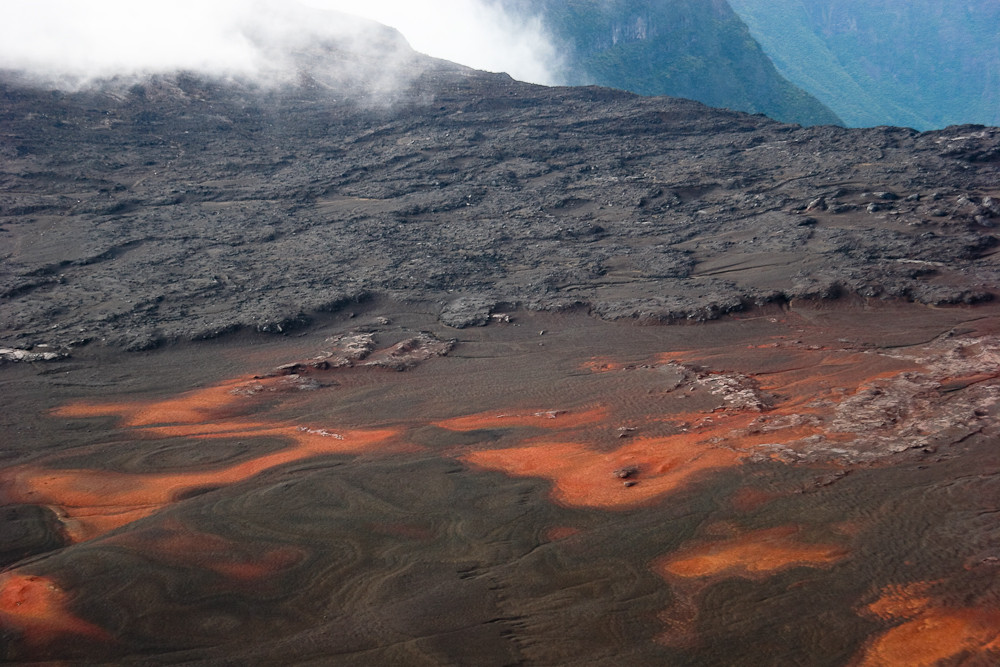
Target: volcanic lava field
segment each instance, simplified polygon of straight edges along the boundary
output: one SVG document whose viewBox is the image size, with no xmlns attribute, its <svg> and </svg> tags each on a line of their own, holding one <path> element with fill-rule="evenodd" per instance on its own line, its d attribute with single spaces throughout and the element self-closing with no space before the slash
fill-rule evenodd
<svg viewBox="0 0 1000 667">
<path fill-rule="evenodd" d="M 0 136 L 0 382 L 3 394 L 0 459 L 0 659 L 10 662 L 165 664 L 437 664 L 984 665 L 1000 661 L 1000 449 L 1000 307 L 996 303 L 1000 133 L 971 125 L 926 133 L 900 128 L 803 128 L 678 100 L 640 97 L 597 88 L 546 88 L 428 61 L 391 100 L 349 100 L 319 70 L 281 89 L 177 75 L 67 94 L 4 74 Z"/>
</svg>

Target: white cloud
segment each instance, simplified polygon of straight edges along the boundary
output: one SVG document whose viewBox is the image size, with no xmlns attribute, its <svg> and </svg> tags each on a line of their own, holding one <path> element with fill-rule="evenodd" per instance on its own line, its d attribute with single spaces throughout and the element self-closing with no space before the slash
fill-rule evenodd
<svg viewBox="0 0 1000 667">
<path fill-rule="evenodd" d="M 331 35 L 359 29 L 357 22 L 347 22 L 336 14 L 324 15 L 305 7 L 358 14 L 398 28 L 416 50 L 477 68 L 510 73 L 513 77 L 540 83 L 554 83 L 553 70 L 556 54 L 537 21 L 514 19 L 475 0 L 400 1 L 308 0 L 300 4 L 275 0 L 174 0 L 167 2 L 129 0 L 0 0 L 0 67 L 27 70 L 51 78 L 83 80 L 120 74 L 136 74 L 184 69 L 226 74 L 258 74 L 274 67 L 281 47 L 302 42 L 307 35 Z"/>
<path fill-rule="evenodd" d="M 248 71 L 255 67 L 255 48 L 238 28 L 246 16 L 241 2 L 229 1 L 200 3 L 184 0 L 168 3 L 140 3 L 123 0 L 36 0 L 29 2 L 6 0 L 1 5 L 4 19 L 0 24 L 0 61 L 5 67 L 52 71 L 71 75 L 103 75 L 179 68 Z"/>
<path fill-rule="evenodd" d="M 503 71 L 518 79 L 535 83 L 550 84 L 556 83 L 559 55 L 538 19 L 527 17 L 512 17 L 493 6 L 474 0 L 371 0 L 365 3 L 354 0 L 302 0 L 307 5 L 360 15 L 393 27 L 400 31 L 417 51 L 479 69 L 490 71 Z"/>
</svg>

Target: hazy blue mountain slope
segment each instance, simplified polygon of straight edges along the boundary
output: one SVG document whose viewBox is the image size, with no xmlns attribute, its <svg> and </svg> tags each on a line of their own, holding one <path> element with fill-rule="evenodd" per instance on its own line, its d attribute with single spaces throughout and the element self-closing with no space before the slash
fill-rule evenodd
<svg viewBox="0 0 1000 667">
<path fill-rule="evenodd" d="M 849 126 L 900 125 L 928 129 L 963 123 L 1000 124 L 1000 3 L 995 0 L 801 0 L 729 0 L 781 72 L 834 110 Z"/>
<path fill-rule="evenodd" d="M 666 95 L 689 98 L 713 106 L 764 114 L 780 120 L 805 124 L 841 124 L 840 119 L 814 97 L 788 81 L 778 71 L 725 0 L 497 0 L 507 11 L 539 16 L 564 51 L 564 80 L 571 85 L 595 84 L 627 90 L 645 95 Z"/>
</svg>

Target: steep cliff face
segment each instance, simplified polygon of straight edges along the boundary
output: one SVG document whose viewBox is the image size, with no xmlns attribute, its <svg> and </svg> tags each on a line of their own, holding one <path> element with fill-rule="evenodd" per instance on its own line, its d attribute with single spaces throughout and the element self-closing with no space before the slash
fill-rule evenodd
<svg viewBox="0 0 1000 667">
<path fill-rule="evenodd" d="M 765 114 L 780 120 L 805 124 L 840 124 L 840 119 L 820 102 L 781 76 L 725 0 L 646 0 L 638 2 L 619 0 L 544 0 L 535 3 L 522 0 L 500 0 L 507 11 L 539 15 L 565 53 L 563 76 L 567 84 L 595 84 L 622 89 L 645 95 L 667 95 L 692 99 L 714 106 Z"/>
<path fill-rule="evenodd" d="M 732 4 L 783 75 L 816 96 L 852 126 L 899 125 L 928 129 L 963 123 L 1000 125 L 1000 4 L 992 0 L 971 0 L 961 3 L 932 0 L 886 0 L 874 4 L 863 0 L 730 0 Z"/>
</svg>

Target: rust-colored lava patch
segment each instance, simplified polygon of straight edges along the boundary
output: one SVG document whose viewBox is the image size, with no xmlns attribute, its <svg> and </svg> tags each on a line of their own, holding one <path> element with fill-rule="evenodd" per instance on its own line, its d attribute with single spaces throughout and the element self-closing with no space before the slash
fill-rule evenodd
<svg viewBox="0 0 1000 667">
<path fill-rule="evenodd" d="M 452 431 L 465 432 L 480 430 L 522 427 L 531 427 L 566 431 L 600 423 L 608 419 L 608 411 L 602 407 L 581 411 L 559 410 L 541 410 L 529 412 L 514 412 L 506 413 L 488 412 L 452 418 L 434 422 L 434 426 Z"/>
<path fill-rule="evenodd" d="M 760 580 L 796 567 L 827 568 L 839 562 L 847 556 L 848 550 L 842 545 L 804 541 L 801 537 L 802 527 L 790 525 L 742 533 L 732 528 L 726 530 L 727 534 L 716 538 L 706 537 L 652 563 L 652 570 L 670 584 L 674 595 L 673 605 L 659 614 L 666 629 L 657 638 L 658 642 L 668 646 L 690 648 L 696 647 L 700 641 L 697 629 L 701 612 L 701 599 L 706 588 L 717 581 L 729 578 Z"/>
<path fill-rule="evenodd" d="M 875 461 L 906 448 L 933 445 L 939 433 L 951 434 L 947 423 L 925 397 L 934 392 L 944 396 L 962 395 L 955 405 L 955 421 L 977 428 L 965 415 L 980 407 L 956 388 L 954 378 L 962 378 L 961 388 L 983 384 L 1000 375 L 1000 357 L 993 339 L 930 347 L 909 354 L 842 351 L 785 342 L 660 354 L 652 364 L 626 366 L 606 356 L 591 358 L 582 365 L 595 371 L 618 370 L 616 374 L 667 371 L 663 393 L 648 398 L 606 396 L 603 404 L 584 409 L 498 410 L 431 421 L 432 425 L 454 431 L 542 429 L 549 435 L 520 437 L 519 445 L 502 449 L 467 448 L 459 458 L 474 467 L 551 480 L 556 501 L 571 506 L 611 509 L 643 505 L 684 486 L 705 473 L 754 460 L 854 463 Z M 152 513 L 188 490 L 244 480 L 269 468 L 319 454 L 360 453 L 399 444 L 403 431 L 332 431 L 283 425 L 265 417 L 271 403 L 319 385 L 303 364 L 289 364 L 285 375 L 238 378 L 162 401 L 70 404 L 56 411 L 62 417 L 118 416 L 140 438 L 187 437 L 191 438 L 278 437 L 294 443 L 287 449 L 219 470 L 145 475 L 15 468 L 3 474 L 7 494 L 20 502 L 50 505 L 70 520 L 69 530 L 74 540 L 86 539 Z M 664 406 L 680 407 L 689 395 L 716 407 L 663 415 Z M 619 431 L 619 442 L 608 442 L 606 428 L 615 422 L 635 425 Z M 368 345 L 335 366 L 356 361 L 372 346 Z M 663 431 L 663 424 L 675 425 L 670 435 L 642 435 Z M 970 398 L 996 402 L 995 395 Z"/>
<path fill-rule="evenodd" d="M 100 641 L 110 640 L 110 635 L 102 629 L 75 616 L 69 609 L 69 596 L 54 582 L 48 578 L 14 572 L 0 573 L 0 627 L 17 634 L 29 646 L 40 646 L 56 638 L 68 635 Z"/>
<path fill-rule="evenodd" d="M 796 526 L 784 526 L 739 535 L 732 538 L 693 546 L 672 554 L 655 565 L 656 571 L 666 578 L 699 578 L 725 576 L 736 576 L 748 578 L 760 578 L 794 567 L 823 567 L 833 564 L 846 556 L 847 550 L 839 545 L 806 543 L 798 539 L 801 529 Z"/>
<path fill-rule="evenodd" d="M 779 493 L 751 487 L 743 487 L 738 490 L 731 499 L 731 503 L 734 509 L 742 513 L 750 513 L 766 505 L 781 495 Z"/>
<path fill-rule="evenodd" d="M 288 546 L 267 546 L 240 543 L 217 535 L 200 531 L 171 518 L 153 527 L 106 537 L 102 543 L 147 552 L 158 561 L 170 566 L 194 567 L 214 572 L 224 578 L 239 583 L 262 582 L 285 570 L 293 567 L 307 557 L 304 550 Z"/>
<path fill-rule="evenodd" d="M 545 540 L 552 542 L 568 539 L 576 535 L 580 534 L 581 530 L 578 528 L 570 526 L 555 526 L 545 531 L 544 536 Z"/>
<path fill-rule="evenodd" d="M 166 474 L 136 474 L 91 470 L 62 470 L 25 466 L 9 469 L 0 474 L 6 497 L 16 502 L 49 506 L 61 516 L 71 540 L 78 542 L 94 538 L 126 524 L 151 515 L 181 498 L 185 493 L 203 488 L 233 484 L 245 480 L 271 468 L 314 456 L 333 454 L 358 454 L 382 447 L 389 448 L 399 434 L 397 430 L 347 431 L 335 434 L 325 431 L 302 431 L 295 427 L 265 428 L 256 423 L 249 429 L 239 420 L 227 423 L 224 436 L 274 436 L 289 439 L 293 444 L 285 449 L 220 469 Z M 220 437 L 198 431 L 191 437 Z"/>
<path fill-rule="evenodd" d="M 576 441 L 561 441 L 549 438 L 528 439 L 525 446 L 503 449 L 473 451 L 461 456 L 462 460 L 478 468 L 502 471 L 512 475 L 547 478 L 553 482 L 553 496 L 560 503 L 572 506 L 611 509 L 621 509 L 644 504 L 687 485 L 704 473 L 737 465 L 756 453 L 756 447 L 766 446 L 765 455 L 773 447 L 815 434 L 811 425 L 798 423 L 788 424 L 779 429 L 751 431 L 750 427 L 759 419 L 759 413 L 739 410 L 715 413 L 711 417 L 698 413 L 675 415 L 675 422 L 694 424 L 676 435 L 661 437 L 632 436 L 624 439 L 625 444 L 610 450 L 603 449 L 599 433 L 588 441 L 578 432 L 565 434 Z"/>
<path fill-rule="evenodd" d="M 545 424 L 555 435 L 527 439 L 514 448 L 467 451 L 461 459 L 476 467 L 551 480 L 556 501 L 573 506 L 611 509 L 638 506 L 686 485 L 705 472 L 735 466 L 748 460 L 845 466 L 882 461 L 908 449 L 931 448 L 956 438 L 956 428 L 971 434 L 980 428 L 988 411 L 1000 398 L 993 387 L 962 393 L 953 389 L 953 376 L 972 377 L 978 383 L 1000 378 L 1000 345 L 993 338 L 971 346 L 947 341 L 907 353 L 881 353 L 831 350 L 797 344 L 723 348 L 708 351 L 662 354 L 647 370 L 666 369 L 682 379 L 639 409 L 645 413 L 628 420 L 640 434 L 668 422 L 676 425 L 675 434 L 657 437 L 632 437 L 626 445 L 612 448 L 597 429 L 586 431 L 584 415 L 604 423 L 627 421 L 610 398 L 606 417 L 596 410 L 562 419 L 543 419 L 544 412 L 478 415 L 439 422 L 439 426 L 460 430 Z M 717 407 L 698 412 L 658 414 L 655 408 L 690 395 L 714 401 Z M 637 398 L 631 396 L 628 408 L 635 414 Z M 726 364 L 709 370 L 705 364 Z"/>
<path fill-rule="evenodd" d="M 596 373 L 604 373 L 624 370 L 626 365 L 607 356 L 601 356 L 599 357 L 594 357 L 582 363 L 580 368 Z"/>
<path fill-rule="evenodd" d="M 131 474 L 99 470 L 49 469 L 36 466 L 13 467 L 0 472 L 0 486 L 7 501 L 48 506 L 60 516 L 70 539 L 76 542 L 88 540 L 152 514 L 194 490 L 237 483 L 272 468 L 315 456 L 335 454 L 360 454 L 376 450 L 397 451 L 413 449 L 399 440 L 399 429 L 337 430 L 288 425 L 265 417 L 269 402 L 286 400 L 302 391 L 316 389 L 321 385 L 311 377 L 294 373 L 267 376 L 241 377 L 160 401 L 75 402 L 55 410 L 56 416 L 74 418 L 117 416 L 138 440 L 184 437 L 196 439 L 271 437 L 289 441 L 287 448 L 222 468 L 173 473 Z"/>
<path fill-rule="evenodd" d="M 545 480 L 555 507 L 531 508 L 516 544 L 545 543 L 556 563 L 561 549 L 587 555 L 596 533 L 573 526 L 606 523 L 598 539 L 630 540 L 608 531 L 647 520 L 635 539 L 649 586 L 670 586 L 671 607 L 655 602 L 646 615 L 658 614 L 666 629 L 656 640 L 675 649 L 697 651 L 728 631 L 712 625 L 720 615 L 751 604 L 745 600 L 720 613 L 714 594 L 730 579 L 742 580 L 732 588 L 777 586 L 807 567 L 813 577 L 838 581 L 860 567 L 849 555 L 878 541 L 866 514 L 807 514 L 833 486 L 905 461 L 920 470 L 933 464 L 936 453 L 991 427 L 1000 406 L 1000 336 L 941 335 L 919 344 L 880 349 L 860 344 L 835 348 L 825 333 L 815 345 L 805 336 L 719 337 L 717 346 L 671 353 L 668 346 L 592 356 L 565 366 L 551 389 L 535 386 L 521 397 L 513 370 L 490 378 L 506 386 L 474 387 L 476 405 L 496 408 L 468 415 L 455 401 L 454 385 L 439 403 L 429 387 L 418 412 L 374 406 L 371 421 L 349 429 L 287 417 L 324 406 L 327 374 L 344 368 L 403 369 L 452 348 L 425 335 L 376 353 L 372 335 L 339 337 L 320 358 L 282 366 L 275 375 L 239 377 L 162 400 L 70 403 L 54 411 L 61 418 L 116 417 L 136 448 L 163 440 L 268 439 L 267 453 L 239 451 L 239 457 L 202 467 L 197 462 L 146 473 L 60 467 L 58 456 L 0 470 L 0 495 L 6 503 L 50 507 L 73 543 L 103 537 L 104 546 L 143 554 L 142 561 L 168 572 L 208 572 L 199 581 L 221 595 L 278 589 L 309 574 L 316 553 L 273 534 L 245 544 L 228 529 L 185 526 L 174 511 L 108 535 L 180 501 L 199 502 L 196 492 L 245 482 L 269 470 L 316 456 L 421 453 L 413 468 L 423 475 L 444 457 L 466 463 L 430 502 L 467 502 L 480 491 L 473 470 Z M 889 589 L 862 612 L 884 624 L 880 635 L 850 644 L 857 665 L 927 665 L 974 656 L 985 661 L 1000 655 L 1000 609 L 947 606 L 934 600 L 928 585 Z M 69 596 L 54 583 L 21 567 L 0 577 L 0 621 L 31 647 L 78 637 L 105 641 L 108 633 L 71 613 Z M 357 530 L 425 557 L 465 536 L 415 493 L 385 518 L 358 517 Z M 666 553 L 656 528 L 663 500 L 684 521 L 697 521 L 697 537 Z M 390 376 L 342 378 L 345 392 L 365 385 L 360 410 Z M 849 593 L 840 610 L 855 624 L 857 599 Z M 442 436 L 445 446 L 425 449 L 409 442 Z M 706 483 L 723 470 L 730 472 L 716 494 Z M 386 406 L 400 406 L 409 394 L 387 392 Z M 521 486 L 523 503 L 536 502 L 533 483 Z M 384 476 L 359 495 L 384 493 Z M 419 375 L 403 381 L 410 388 L 424 381 Z M 409 479 L 416 485 L 437 483 L 424 477 Z M 547 397 L 526 405 L 526 395 Z M 394 474 L 395 461 L 378 474 Z M 745 531 L 739 525 L 774 526 Z"/>
<path fill-rule="evenodd" d="M 906 587 L 888 587 L 881 598 L 867 607 L 867 613 L 888 621 L 901 620 L 900 624 L 871 640 L 857 663 L 861 667 L 895 667 L 903 664 L 909 667 L 931 667 L 944 661 L 964 657 L 967 661 L 975 659 L 975 664 L 996 664 L 1000 659 L 1000 609 L 970 608 L 954 608 L 937 605 L 925 594 L 930 585 L 922 583 Z"/>
<path fill-rule="evenodd" d="M 261 378 L 244 377 L 222 382 L 203 389 L 191 391 L 176 397 L 157 401 L 144 401 L 113 403 L 74 402 L 53 411 L 56 416 L 75 418 L 119 416 L 124 426 L 137 427 L 152 427 L 157 425 L 178 424 L 192 425 L 203 424 L 211 425 L 217 420 L 234 416 L 247 403 L 239 397 L 259 393 L 255 388 L 276 387 L 285 379 L 281 377 Z"/>
<path fill-rule="evenodd" d="M 685 484 L 700 473 L 736 464 L 743 457 L 739 452 L 706 444 L 704 438 L 698 436 L 687 438 L 636 438 L 629 444 L 610 452 L 602 452 L 585 443 L 537 441 L 528 446 L 507 449 L 474 451 L 463 456 L 462 460 L 478 468 L 501 471 L 514 475 L 546 478 L 553 482 L 553 496 L 556 501 L 570 506 L 609 509 L 622 509 L 646 503 Z"/>
</svg>

